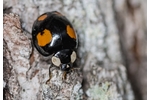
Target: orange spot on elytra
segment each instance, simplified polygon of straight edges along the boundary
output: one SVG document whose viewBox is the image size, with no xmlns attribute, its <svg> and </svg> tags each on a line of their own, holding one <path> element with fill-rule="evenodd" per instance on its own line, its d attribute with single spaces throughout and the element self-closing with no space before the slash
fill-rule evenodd
<svg viewBox="0 0 150 100">
<path fill-rule="evenodd" d="M 70 25 L 67 25 L 67 34 L 72 38 L 76 39 L 76 35 L 73 29 L 73 28 L 70 27 Z"/>
<path fill-rule="evenodd" d="M 59 16 L 63 16 L 61 13 L 57 12 L 54 13 Z"/>
<path fill-rule="evenodd" d="M 45 14 L 41 16 L 38 18 L 38 21 L 40 21 L 44 20 L 47 16 L 47 14 Z"/>
<path fill-rule="evenodd" d="M 42 35 L 40 31 L 37 36 L 37 41 L 39 46 L 44 46 L 51 42 L 52 38 L 52 35 L 50 31 L 46 29 L 42 32 L 44 33 Z"/>
</svg>

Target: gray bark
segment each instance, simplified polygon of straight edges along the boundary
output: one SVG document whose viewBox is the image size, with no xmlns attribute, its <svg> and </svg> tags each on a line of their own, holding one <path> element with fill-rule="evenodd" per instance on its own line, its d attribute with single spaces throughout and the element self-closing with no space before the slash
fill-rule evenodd
<svg viewBox="0 0 150 100">
<path fill-rule="evenodd" d="M 127 1 L 129 0 L 104 0 L 106 1 L 98 0 L 76 0 L 72 1 L 68 0 L 61 1 L 33 0 L 13 0 L 15 1 L 4 0 L 4 30 L 4 35 L 3 40 L 4 44 L 3 49 L 4 55 L 4 66 L 3 64 L 4 72 L 3 81 L 4 99 L 9 100 L 57 100 L 127 100 L 146 100 L 146 39 L 146 14 L 144 6 L 147 4 L 141 1 L 143 0 L 134 1 L 136 0 Z M 78 35 L 79 40 L 78 51 L 78 58 L 74 65 L 74 66 L 79 68 L 67 74 L 67 80 L 62 80 L 62 72 L 54 67 L 51 67 L 50 57 L 44 57 L 37 52 L 34 48 L 31 43 L 31 31 L 34 20 L 41 14 L 45 12 L 54 11 L 52 10 L 57 10 L 67 17 L 72 23 Z M 47 85 L 46 82 L 49 77 L 49 67 L 52 74 L 52 79 Z M 137 75 L 141 77 L 139 81 L 139 77 L 135 77 Z M 134 69 L 137 65 L 138 70 Z M 136 83 L 132 82 L 136 79 Z M 132 47 L 134 50 L 130 50 Z M 137 59 L 133 58 L 137 56 Z M 131 85 L 129 80 L 131 80 Z"/>
</svg>

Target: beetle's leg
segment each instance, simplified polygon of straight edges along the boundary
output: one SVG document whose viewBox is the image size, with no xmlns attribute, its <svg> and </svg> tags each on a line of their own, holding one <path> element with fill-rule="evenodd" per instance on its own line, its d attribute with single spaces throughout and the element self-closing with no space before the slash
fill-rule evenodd
<svg viewBox="0 0 150 100">
<path fill-rule="evenodd" d="M 52 77 L 52 74 L 50 70 L 51 67 L 49 67 L 49 78 L 46 82 L 47 85 L 50 81 Z"/>
<path fill-rule="evenodd" d="M 63 80 L 67 80 L 66 79 L 67 72 L 65 70 L 63 73 Z"/>
</svg>

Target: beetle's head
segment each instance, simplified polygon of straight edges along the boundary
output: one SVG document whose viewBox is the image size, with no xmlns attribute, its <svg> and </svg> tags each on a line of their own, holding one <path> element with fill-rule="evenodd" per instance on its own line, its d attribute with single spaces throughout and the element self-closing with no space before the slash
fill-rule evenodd
<svg viewBox="0 0 150 100">
<path fill-rule="evenodd" d="M 63 71 L 68 71 L 72 68 L 72 64 L 75 62 L 76 58 L 76 52 L 72 50 L 68 49 L 64 49 L 64 50 L 59 51 L 53 55 L 55 56 L 52 57 L 52 61 L 53 65 L 56 65 L 54 66 L 61 67 L 59 68 Z"/>
</svg>

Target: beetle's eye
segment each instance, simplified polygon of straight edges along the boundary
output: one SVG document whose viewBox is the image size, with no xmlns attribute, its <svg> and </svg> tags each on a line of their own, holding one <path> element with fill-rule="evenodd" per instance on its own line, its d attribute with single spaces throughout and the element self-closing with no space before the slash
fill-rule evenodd
<svg viewBox="0 0 150 100">
<path fill-rule="evenodd" d="M 61 62 L 60 59 L 54 56 L 52 58 L 52 63 L 56 66 L 60 66 Z"/>
<path fill-rule="evenodd" d="M 73 51 L 71 55 L 71 62 L 73 63 L 76 59 L 76 53 Z"/>
</svg>

